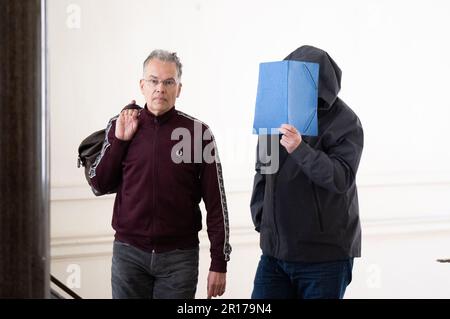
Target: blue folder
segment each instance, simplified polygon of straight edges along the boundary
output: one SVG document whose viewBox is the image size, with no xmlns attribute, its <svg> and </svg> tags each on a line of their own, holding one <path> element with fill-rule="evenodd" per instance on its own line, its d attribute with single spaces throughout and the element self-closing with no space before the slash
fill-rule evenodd
<svg viewBox="0 0 450 319">
<path fill-rule="evenodd" d="M 297 128 L 302 135 L 313 136 L 318 136 L 318 130 L 317 112 L 318 90 L 319 64 L 307 62 L 286 60 L 285 61 L 260 63 L 259 70 L 259 78 L 253 127 L 256 134 L 279 134 L 273 130 L 285 123 L 290 124 Z"/>
</svg>

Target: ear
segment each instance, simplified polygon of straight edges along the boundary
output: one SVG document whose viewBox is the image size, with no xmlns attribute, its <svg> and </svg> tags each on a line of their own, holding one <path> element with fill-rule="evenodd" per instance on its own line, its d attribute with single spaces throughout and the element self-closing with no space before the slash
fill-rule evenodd
<svg viewBox="0 0 450 319">
<path fill-rule="evenodd" d="M 141 79 L 139 83 L 140 89 L 142 94 L 144 95 L 144 87 L 145 83 L 144 79 Z"/>
<path fill-rule="evenodd" d="M 178 89 L 177 96 L 176 97 L 178 98 L 180 94 L 182 86 L 182 85 L 180 82 Z"/>
</svg>

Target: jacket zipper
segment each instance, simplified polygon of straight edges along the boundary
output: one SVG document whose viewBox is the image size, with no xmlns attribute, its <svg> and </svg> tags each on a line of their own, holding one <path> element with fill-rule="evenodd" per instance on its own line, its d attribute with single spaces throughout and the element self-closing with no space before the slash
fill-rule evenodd
<svg viewBox="0 0 450 319">
<path fill-rule="evenodd" d="M 322 217 L 321 212 L 320 205 L 318 197 L 315 186 L 313 185 L 312 184 L 312 188 L 314 196 L 315 206 L 318 220 L 319 224 L 320 232 L 324 232 Z"/>
<path fill-rule="evenodd" d="M 152 199 L 153 197 L 152 206 L 152 215 L 151 213 L 152 218 L 151 227 L 153 236 L 155 234 L 155 230 L 156 210 L 156 194 L 157 180 L 156 176 L 157 172 L 157 164 L 156 147 L 158 131 L 159 125 L 156 118 L 154 120 L 155 129 L 153 138 L 153 142 L 152 155 L 154 160 L 153 163 L 152 181 L 153 185 L 153 190 Z M 153 258 L 153 253 L 152 255 L 152 260 Z"/>
<path fill-rule="evenodd" d="M 153 265 L 153 263 L 155 256 L 155 251 L 153 248 L 151 255 L 150 269 L 152 269 Z"/>
<path fill-rule="evenodd" d="M 280 173 L 281 168 L 286 160 L 286 158 L 285 157 L 282 161 L 280 157 L 280 159 L 279 168 L 277 173 L 275 173 L 273 185 L 274 188 L 273 193 L 274 194 L 273 199 L 273 217 L 275 233 L 276 243 L 276 255 L 278 255 L 280 250 L 280 241 L 277 223 L 276 218 L 277 220 L 276 207 L 276 201 L 277 195 L 276 197 L 277 184 L 277 180 Z M 279 143 L 277 147 L 280 147 Z M 281 138 L 281 136 L 278 137 Z M 272 141 L 269 142 L 272 143 Z"/>
<path fill-rule="evenodd" d="M 155 121 L 155 132 L 153 137 L 153 141 L 152 156 L 154 160 L 153 163 L 153 170 L 152 174 L 153 184 L 153 213 L 155 212 L 156 204 L 156 163 L 157 158 L 156 153 L 156 145 L 158 130 L 158 126 L 156 118 Z"/>
<path fill-rule="evenodd" d="M 280 241 L 278 233 L 278 229 L 276 220 L 277 216 L 276 211 L 276 186 L 278 174 L 274 178 L 274 190 L 273 195 L 274 193 L 273 202 L 273 219 L 275 232 L 276 244 L 276 255 L 278 255 L 280 246 Z"/>
</svg>

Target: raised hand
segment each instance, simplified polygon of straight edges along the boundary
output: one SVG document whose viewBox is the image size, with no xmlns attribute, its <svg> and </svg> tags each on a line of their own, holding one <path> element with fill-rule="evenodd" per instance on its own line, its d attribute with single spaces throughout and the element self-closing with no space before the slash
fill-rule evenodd
<svg viewBox="0 0 450 319">
<path fill-rule="evenodd" d="M 122 111 L 119 116 L 116 122 L 115 136 L 119 139 L 124 141 L 128 141 L 132 139 L 134 135 L 138 128 L 138 115 L 139 111 L 135 109 L 128 109 Z"/>
</svg>

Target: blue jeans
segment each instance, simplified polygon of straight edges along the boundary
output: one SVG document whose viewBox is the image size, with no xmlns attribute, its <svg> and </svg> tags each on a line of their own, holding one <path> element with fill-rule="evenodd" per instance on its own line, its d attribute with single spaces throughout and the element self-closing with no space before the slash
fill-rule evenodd
<svg viewBox="0 0 450 319">
<path fill-rule="evenodd" d="M 141 250 L 128 244 L 115 240 L 113 248 L 112 268 L 111 272 L 112 296 L 115 299 L 133 298 L 146 299 L 194 299 L 198 280 L 199 248 L 189 249 L 184 250 L 178 249 L 172 251 L 161 253 L 149 253 Z"/>
<path fill-rule="evenodd" d="M 314 263 L 304 262 L 285 262 L 269 256 L 262 255 L 256 272 L 254 283 L 254 288 L 252 294 L 252 299 L 342 299 L 346 289 L 352 278 L 353 258 L 338 261 Z"/>
</svg>

